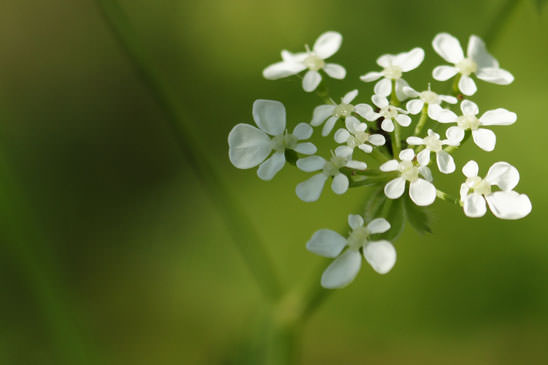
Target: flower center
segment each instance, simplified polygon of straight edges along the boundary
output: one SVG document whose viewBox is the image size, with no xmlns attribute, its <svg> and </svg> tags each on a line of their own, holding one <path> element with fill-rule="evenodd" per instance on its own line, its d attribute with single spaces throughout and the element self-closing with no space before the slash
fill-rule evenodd
<svg viewBox="0 0 548 365">
<path fill-rule="evenodd" d="M 313 53 L 309 53 L 307 57 L 304 59 L 303 63 L 307 68 L 311 70 L 316 71 L 323 68 L 325 64 L 324 60 Z"/>
<path fill-rule="evenodd" d="M 339 170 L 340 168 L 345 166 L 347 161 L 344 157 L 333 155 L 335 156 L 332 156 L 331 160 L 326 162 L 323 169 L 324 174 L 328 175 L 329 176 L 335 176 L 339 174 Z"/>
<path fill-rule="evenodd" d="M 478 193 L 484 195 L 489 195 L 491 192 L 491 184 L 490 184 L 485 180 L 477 176 L 467 178 L 466 182 L 469 187 L 474 191 L 472 192 Z"/>
<path fill-rule="evenodd" d="M 368 241 L 369 231 L 364 227 L 359 227 L 357 228 L 351 232 L 347 240 L 348 245 L 350 249 L 358 250 L 360 248 L 365 245 Z"/>
<path fill-rule="evenodd" d="M 391 119 L 395 119 L 398 115 L 398 109 L 395 107 L 391 105 L 389 105 L 381 109 L 380 114 L 385 118 Z"/>
<path fill-rule="evenodd" d="M 412 161 L 407 161 L 405 160 L 400 162 L 399 167 L 400 172 L 402 177 L 407 180 L 407 181 L 412 182 L 417 180 L 419 176 L 419 171 L 417 167 L 413 165 Z"/>
<path fill-rule="evenodd" d="M 442 143 L 439 137 L 435 135 L 429 135 L 423 139 L 425 144 L 428 149 L 434 152 L 438 152 L 442 150 Z"/>
<path fill-rule="evenodd" d="M 383 74 L 386 78 L 396 80 L 401 78 L 402 74 L 402 69 L 398 66 L 391 65 L 383 69 Z"/>
<path fill-rule="evenodd" d="M 477 63 L 472 60 L 469 58 L 464 58 L 464 59 L 457 63 L 456 67 L 462 75 L 467 76 L 477 71 Z"/>
<path fill-rule="evenodd" d="M 337 105 L 333 114 L 339 117 L 344 118 L 351 114 L 354 110 L 354 106 L 350 104 L 340 103 L 342 104 Z"/>
<path fill-rule="evenodd" d="M 475 130 L 479 128 L 480 124 L 479 119 L 472 115 L 462 115 L 464 116 L 460 116 L 457 120 L 457 125 L 463 129 L 466 130 L 468 129 Z"/>
<path fill-rule="evenodd" d="M 287 130 L 284 134 L 276 136 L 273 137 L 271 142 L 272 148 L 274 151 L 279 152 L 284 152 L 286 148 L 287 149 L 293 149 L 296 147 L 298 140 L 293 134 L 287 133 Z"/>
<path fill-rule="evenodd" d="M 440 104 L 440 99 L 437 93 L 428 90 L 420 93 L 420 97 L 425 103 L 430 104 Z"/>
<path fill-rule="evenodd" d="M 351 135 L 348 140 L 347 143 L 349 147 L 354 148 L 368 142 L 370 134 L 367 133 L 363 131 L 358 131 Z"/>
</svg>

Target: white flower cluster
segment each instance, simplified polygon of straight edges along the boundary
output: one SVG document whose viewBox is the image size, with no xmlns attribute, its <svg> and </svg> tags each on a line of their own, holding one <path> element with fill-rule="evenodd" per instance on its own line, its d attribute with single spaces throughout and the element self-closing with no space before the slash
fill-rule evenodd
<svg viewBox="0 0 548 365">
<path fill-rule="evenodd" d="M 335 259 L 322 274 L 321 283 L 325 288 L 340 288 L 349 284 L 361 268 L 361 255 L 380 275 L 390 271 L 396 260 L 396 252 L 389 240 L 395 238 L 403 226 L 405 216 L 414 227 L 424 231 L 428 230 L 423 207 L 433 204 L 436 198 L 457 203 L 468 217 L 482 217 L 488 207 L 496 217 L 503 219 L 521 219 L 533 209 L 527 195 L 513 191 L 519 180 L 518 170 L 507 162 L 497 162 L 491 166 L 484 180 L 478 176 L 479 167 L 475 161 L 468 161 L 461 169 L 467 179 L 462 183 L 458 200 L 435 187 L 431 167 L 434 153 L 437 170 L 445 175 L 455 172 L 456 164 L 452 154 L 471 136 L 475 144 L 484 151 L 493 151 L 496 144 L 495 132 L 485 127 L 511 125 L 517 120 L 516 114 L 502 108 L 486 111 L 478 118 L 479 108 L 474 102 L 465 98 L 476 94 L 477 88 L 474 78 L 500 85 L 510 84 L 514 78 L 509 72 L 500 68 L 496 59 L 487 52 L 484 42 L 474 34 L 469 39 L 466 58 L 458 39 L 446 33 L 439 33 L 431 43 L 437 54 L 454 66 L 437 66 L 431 74 L 436 81 L 444 81 L 454 78 L 452 96 L 432 91 L 430 84 L 422 91 L 415 90 L 402 78 L 403 74 L 419 67 L 426 55 L 422 48 L 414 48 L 407 52 L 383 55 L 376 60 L 382 70 L 367 73 L 359 78 L 366 83 L 376 81 L 370 105 L 365 100 L 355 103 L 359 90 L 348 91 L 338 102 L 321 92 L 324 103 L 314 109 L 310 123 L 298 123 L 291 133 L 286 129 L 286 112 L 283 103 L 270 100 L 256 100 L 253 106 L 253 118 L 257 127 L 247 124 L 237 124 L 228 136 L 230 162 L 239 169 L 258 167 L 257 174 L 262 180 L 271 180 L 287 162 L 306 172 L 315 174 L 295 187 L 297 196 L 305 202 L 313 202 L 319 199 L 326 182 L 330 181 L 334 194 L 344 194 L 349 188 L 363 186 L 376 187 L 367 202 L 364 215 L 369 221 L 367 225 L 361 215 L 349 215 L 348 220 L 351 230 L 347 238 L 332 230 L 322 229 L 315 233 L 307 244 L 307 249 L 319 255 Z M 306 45 L 306 53 L 281 52 L 282 61 L 269 66 L 262 72 L 266 79 L 276 79 L 297 75 L 306 70 L 302 80 L 302 87 L 307 92 L 317 91 L 322 81 L 322 73 L 336 79 L 345 79 L 346 71 L 341 65 L 324 62 L 339 50 L 343 38 L 338 32 L 326 32 L 318 38 L 311 49 Z M 321 127 L 321 136 L 328 137 L 339 121 L 343 123 L 332 136 L 336 145 L 327 157 L 318 156 L 315 144 L 306 141 L 313 136 L 313 127 Z"/>
</svg>

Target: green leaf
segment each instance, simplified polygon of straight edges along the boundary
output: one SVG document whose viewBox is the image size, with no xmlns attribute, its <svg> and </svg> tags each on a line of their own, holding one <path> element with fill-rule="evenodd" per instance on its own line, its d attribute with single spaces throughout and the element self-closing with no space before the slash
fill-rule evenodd
<svg viewBox="0 0 548 365">
<path fill-rule="evenodd" d="M 382 234 L 372 235 L 372 240 L 385 239 L 391 241 L 395 240 L 402 232 L 405 224 L 404 198 L 400 198 L 395 200 L 385 199 L 383 204 L 382 209 L 380 216 L 384 218 L 389 222 L 391 226 L 390 230 Z"/>
<path fill-rule="evenodd" d="M 404 205 L 407 219 L 411 226 L 418 232 L 422 234 L 428 233 L 432 233 L 431 229 L 429 225 L 430 221 L 428 213 L 425 207 L 421 207 L 416 205 L 410 198 L 407 193 L 404 198 Z"/>
</svg>

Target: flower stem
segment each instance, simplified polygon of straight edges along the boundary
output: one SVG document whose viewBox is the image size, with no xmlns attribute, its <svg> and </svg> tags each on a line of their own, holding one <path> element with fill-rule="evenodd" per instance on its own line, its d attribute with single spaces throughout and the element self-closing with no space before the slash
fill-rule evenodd
<svg viewBox="0 0 548 365">
<path fill-rule="evenodd" d="M 187 159 L 191 167 L 216 205 L 224 220 L 228 230 L 248 267 L 266 296 L 273 300 L 277 300 L 281 293 L 280 285 L 269 257 L 261 242 L 259 235 L 236 198 L 233 197 L 215 166 L 206 156 L 196 137 L 192 132 L 188 118 L 180 109 L 176 102 L 171 99 L 164 84 L 155 74 L 153 68 L 149 66 L 136 38 L 134 30 L 126 14 L 115 0 L 95 0 L 104 19 L 124 52 L 132 63 L 139 78 L 149 89 L 152 95 L 165 112 L 167 121 L 178 146 Z"/>
<path fill-rule="evenodd" d="M 393 123 L 394 124 L 393 141 L 392 148 L 393 156 L 396 157 L 398 156 L 401 149 L 401 142 L 400 127 L 397 121 L 394 120 Z M 400 103 L 397 97 L 396 90 L 396 81 L 392 79 L 392 90 L 391 99 L 390 103 L 395 106 L 399 106 L 401 104 Z"/>
<path fill-rule="evenodd" d="M 415 136 L 419 136 L 419 135 L 421 132 L 428 119 L 428 115 L 427 111 L 428 107 L 425 103 L 421 112 L 421 115 L 417 124 L 415 128 L 414 133 Z"/>
<path fill-rule="evenodd" d="M 453 203 L 459 206 L 461 205 L 459 199 L 448 194 L 438 189 L 437 190 L 436 194 L 439 199 Z"/>
</svg>

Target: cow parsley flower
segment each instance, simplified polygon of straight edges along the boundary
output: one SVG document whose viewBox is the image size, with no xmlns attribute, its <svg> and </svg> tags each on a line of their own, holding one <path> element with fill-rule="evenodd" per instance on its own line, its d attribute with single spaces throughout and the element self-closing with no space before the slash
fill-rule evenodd
<svg viewBox="0 0 548 365">
<path fill-rule="evenodd" d="M 396 250 L 390 242 L 385 240 L 375 241 L 370 241 L 370 235 L 384 233 L 390 229 L 390 223 L 383 218 L 378 218 L 371 221 L 364 228 L 364 219 L 359 215 L 348 215 L 348 223 L 351 229 L 349 236 L 345 238 L 333 230 L 323 229 L 316 231 L 306 245 L 308 250 L 321 256 L 335 259 L 324 271 L 321 278 L 321 284 L 324 288 L 333 289 L 345 287 L 354 280 L 361 267 L 361 254 L 375 271 L 381 274 L 386 274 L 391 270 L 396 261 Z M 347 249 L 341 254 L 345 248 Z"/>
<path fill-rule="evenodd" d="M 407 111 L 403 109 L 390 104 L 388 100 L 385 96 L 373 95 L 372 98 L 373 103 L 380 109 L 378 112 L 374 112 L 370 117 L 370 121 L 378 119 L 383 118 L 381 125 L 381 129 L 387 132 L 391 132 L 394 131 L 394 120 L 401 126 L 406 127 L 411 124 L 411 118 L 407 115 Z"/>
<path fill-rule="evenodd" d="M 407 143 L 410 145 L 421 145 L 425 147 L 416 155 L 420 166 L 427 166 L 430 161 L 430 155 L 432 151 L 436 154 L 436 160 L 439 171 L 446 174 L 449 174 L 455 171 L 455 164 L 452 156 L 447 152 L 443 150 L 443 146 L 454 146 L 459 144 L 459 142 L 449 139 L 440 140 L 440 135 L 429 129 L 427 132 L 427 136 L 423 138 L 412 136 L 407 138 Z"/>
<path fill-rule="evenodd" d="M 296 193 L 299 198 L 306 202 L 312 202 L 318 200 L 323 189 L 324 185 L 328 178 L 333 177 L 331 188 L 337 194 L 343 194 L 348 190 L 349 184 L 349 178 L 339 170 L 344 167 L 360 170 L 364 170 L 368 167 L 365 162 L 357 161 L 351 159 L 351 152 L 343 146 L 339 146 L 332 155 L 331 160 L 326 160 L 319 156 L 310 156 L 297 160 L 297 167 L 303 171 L 308 172 L 322 171 L 307 180 L 298 184 L 296 188 Z"/>
<path fill-rule="evenodd" d="M 319 71 L 322 70 L 331 77 L 337 79 L 344 79 L 346 75 L 346 71 L 344 67 L 340 65 L 332 63 L 326 63 L 325 60 L 337 52 L 342 42 L 342 38 L 341 33 L 330 31 L 324 33 L 318 37 L 311 50 L 306 45 L 306 52 L 296 53 L 294 54 L 286 50 L 281 51 L 282 61 L 271 65 L 264 69 L 263 76 L 267 79 L 274 80 L 298 74 L 302 71 L 308 69 L 302 81 L 302 87 L 307 92 L 312 92 L 317 88 L 321 81 L 322 77 Z"/>
<path fill-rule="evenodd" d="M 426 91 L 418 92 L 409 86 L 405 86 L 402 91 L 409 97 L 414 98 L 407 102 L 406 107 L 408 112 L 414 115 L 420 113 L 424 106 L 427 105 L 427 114 L 432 119 L 444 123 L 454 122 L 457 117 L 452 111 L 441 107 L 441 102 L 446 102 L 452 104 L 456 104 L 457 100 L 455 97 L 447 95 L 440 95 L 430 90 L 430 85 Z"/>
<path fill-rule="evenodd" d="M 488 129 L 480 127 L 498 125 L 504 126 L 513 124 L 517 118 L 516 114 L 503 108 L 499 108 L 485 112 L 480 118 L 475 117 L 479 112 L 478 106 L 473 102 L 465 99 L 460 105 L 462 113 L 456 120 L 457 125 L 450 127 L 447 131 L 447 136 L 452 140 L 461 141 L 464 137 L 465 131 L 470 130 L 475 144 L 482 149 L 489 152 L 494 150 L 496 143 L 496 137 L 495 133 Z"/>
<path fill-rule="evenodd" d="M 460 198 L 464 209 L 464 213 L 469 217 L 480 217 L 484 215 L 486 211 L 486 202 L 493 214 L 500 219 L 519 219 L 528 215 L 532 208 L 531 202 L 526 194 L 520 194 L 513 190 L 518 183 L 520 178 L 518 170 L 513 166 L 505 162 L 497 162 L 490 167 L 484 180 L 478 176 L 478 164 L 472 160 L 465 164 L 462 170 L 467 179 L 461 186 L 460 193 Z M 493 186 L 497 186 L 500 190 L 493 191 Z"/>
<path fill-rule="evenodd" d="M 471 35 L 469 39 L 466 58 L 458 39 L 447 33 L 439 33 L 434 39 L 432 44 L 435 51 L 446 61 L 453 64 L 455 66 L 438 66 L 433 71 L 433 78 L 439 81 L 445 81 L 460 73 L 460 78 L 458 84 L 459 90 L 465 95 L 473 95 L 477 90 L 476 84 L 470 75 L 475 74 L 477 78 L 487 82 L 502 85 L 509 85 L 514 79 L 511 73 L 499 67 L 499 63 L 486 49 L 484 42 L 477 36 Z"/>
<path fill-rule="evenodd" d="M 346 121 L 346 129 L 344 128 L 338 129 L 335 133 L 334 138 L 337 143 L 344 144 L 353 152 L 356 147 L 366 153 L 372 152 L 374 146 L 381 146 L 385 144 L 385 137 L 380 134 L 370 134 L 366 132 L 367 128 L 366 124 L 353 119 Z"/>
<path fill-rule="evenodd" d="M 278 101 L 268 100 L 256 100 L 253 105 L 253 119 L 259 128 L 243 123 L 237 124 L 231 131 L 228 138 L 229 148 L 229 159 L 236 168 L 247 169 L 260 165 L 257 171 L 259 178 L 270 181 L 284 165 L 286 161 L 285 154 L 286 149 L 293 150 L 302 154 L 314 154 L 317 149 L 311 142 L 299 143 L 299 141 L 309 139 L 313 132 L 312 127 L 305 123 L 299 123 L 291 133 L 286 132 L 286 113 L 284 105 Z M 275 152 L 270 156 L 271 151 Z"/>
<path fill-rule="evenodd" d="M 361 80 L 365 82 L 371 82 L 380 79 L 376 84 L 374 88 L 374 93 L 381 96 L 387 96 L 391 94 L 392 90 L 392 81 L 396 80 L 396 90 L 398 93 L 397 98 L 404 101 L 405 95 L 399 91 L 406 85 L 402 77 L 403 72 L 408 72 L 418 67 L 422 62 L 424 58 L 424 49 L 416 47 L 407 52 L 403 52 L 395 55 L 387 54 L 380 56 L 377 60 L 377 64 L 383 68 L 383 70 L 378 72 L 370 72 L 360 77 Z"/>
<path fill-rule="evenodd" d="M 415 157 L 415 152 L 411 149 L 405 149 L 400 152 L 399 157 L 400 161 L 394 159 L 386 162 L 380 166 L 380 170 L 386 172 L 395 171 L 399 172 L 399 176 L 390 181 L 385 185 L 384 192 L 389 199 L 397 199 L 401 197 L 405 191 L 405 187 L 407 180 L 409 183 L 409 196 L 414 203 L 420 206 L 427 206 L 433 203 L 436 197 L 436 189 L 431 182 L 432 178 L 431 172 L 429 168 L 423 165 L 416 165 L 413 161 Z"/>
<path fill-rule="evenodd" d="M 370 105 L 363 103 L 352 105 L 351 102 L 355 99 L 358 94 L 358 90 L 352 90 L 343 96 L 339 105 L 327 104 L 317 106 L 314 110 L 312 120 L 310 124 L 313 126 L 318 126 L 325 122 L 322 131 L 322 136 L 327 136 L 332 130 L 336 122 L 340 119 L 344 119 L 346 123 L 353 121 L 353 123 L 359 123 L 359 119 L 354 114 L 354 113 L 364 118 L 369 120 L 373 114 L 373 110 Z"/>
</svg>

